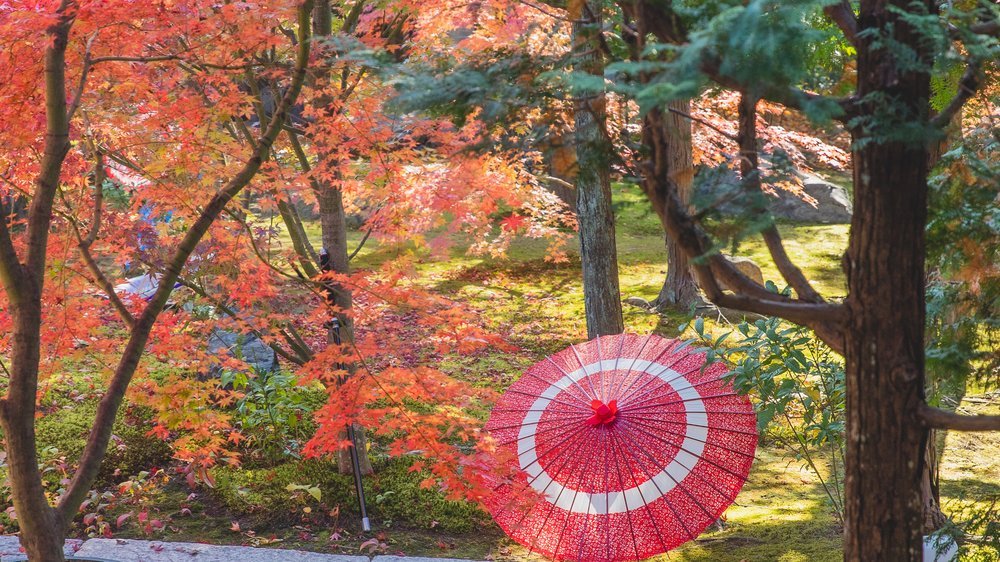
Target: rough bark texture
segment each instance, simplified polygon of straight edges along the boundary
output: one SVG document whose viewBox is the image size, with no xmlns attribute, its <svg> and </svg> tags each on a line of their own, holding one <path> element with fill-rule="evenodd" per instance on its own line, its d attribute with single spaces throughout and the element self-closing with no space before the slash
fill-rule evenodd
<svg viewBox="0 0 1000 562">
<path fill-rule="evenodd" d="M 925 272 L 924 267 L 928 152 L 922 138 L 908 141 L 870 142 L 854 151 L 854 208 L 849 246 L 845 262 L 849 291 L 847 302 L 850 313 L 845 337 L 847 434 L 845 484 L 846 488 L 844 556 L 846 560 L 884 561 L 921 560 L 922 552 L 923 505 L 921 488 L 929 432 L 918 416 L 924 397 Z M 926 72 L 901 73 L 889 50 L 870 47 L 871 38 L 864 38 L 858 59 L 858 95 L 881 91 L 894 101 L 894 108 L 912 121 L 927 119 L 929 76 Z M 877 27 L 892 32 L 896 40 L 908 45 L 920 45 L 920 39 L 897 14 L 913 9 L 909 2 L 862 2 L 861 28 Z M 869 133 L 855 131 L 855 141 Z M 922 2 L 931 14 L 935 8 L 928 2 Z"/>
<path fill-rule="evenodd" d="M 605 129 L 605 98 L 603 94 L 581 96 L 575 103 L 574 112 L 576 147 L 578 165 L 576 177 L 577 201 L 585 307 L 588 337 L 620 333 L 624 330 L 619 286 L 614 217 L 611 202 L 610 175 L 610 148 Z M 573 21 L 573 36 L 576 70 L 603 76 L 603 69 L 598 42 L 600 30 L 599 8 L 588 6 L 584 0 L 575 0 L 569 4 L 569 13 Z"/>
<path fill-rule="evenodd" d="M 693 186 L 694 172 L 692 149 L 692 125 L 690 120 L 675 112 L 667 112 L 663 117 L 666 159 L 668 170 L 668 177 L 676 184 L 678 197 L 683 205 L 690 206 Z M 674 240 L 668 234 L 666 238 L 667 258 L 667 276 L 654 306 L 659 309 L 669 306 L 686 310 L 692 304 L 701 302 L 699 291 L 691 272 L 689 258 Z M 688 99 L 669 103 L 669 108 L 686 115 L 690 115 L 692 105 Z"/>
<path fill-rule="evenodd" d="M 345 274 L 349 273 L 349 260 L 347 246 L 347 227 L 342 194 L 338 187 L 317 180 L 316 195 L 319 203 L 322 243 L 329 256 L 329 269 L 335 272 Z M 352 295 L 350 289 L 342 285 L 337 285 L 332 292 L 333 298 L 341 328 L 341 337 L 348 342 L 354 342 L 353 318 L 350 312 L 352 305 Z M 314 34 L 318 37 L 329 37 L 332 33 L 332 14 L 330 2 L 326 0 L 315 2 L 314 13 Z M 366 441 L 364 429 L 356 424 L 355 434 L 359 452 L 361 470 L 362 474 L 371 474 L 373 470 L 364 445 Z M 349 449 L 342 449 L 338 455 L 338 469 L 340 473 L 349 474 L 353 472 Z M 317 96 L 315 103 L 317 112 L 329 112 L 333 100 L 328 96 Z M 317 78 L 318 85 L 322 86 L 328 79 L 327 71 L 323 69 Z M 332 325 L 328 332 L 327 343 L 333 345 L 335 338 Z M 317 146 L 322 158 L 326 156 L 322 146 Z M 346 441 L 346 428 L 343 437 Z"/>
</svg>

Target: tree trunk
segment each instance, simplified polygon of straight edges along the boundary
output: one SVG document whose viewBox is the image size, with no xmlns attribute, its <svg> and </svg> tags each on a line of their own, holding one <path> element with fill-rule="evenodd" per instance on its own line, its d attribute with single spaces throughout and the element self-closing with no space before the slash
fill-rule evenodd
<svg viewBox="0 0 1000 562">
<path fill-rule="evenodd" d="M 574 107 L 575 135 L 578 166 L 576 177 L 577 202 L 585 309 L 588 337 L 621 333 L 624 329 L 619 284 L 614 217 L 611 202 L 610 173 L 610 148 L 605 129 L 606 103 L 604 94 L 584 93 L 577 98 Z M 573 39 L 576 71 L 603 76 L 603 65 L 599 54 L 600 8 L 588 6 L 586 0 L 573 0 L 569 5 L 569 14 L 573 21 Z"/>
<path fill-rule="evenodd" d="M 63 546 L 64 529 L 62 522 L 47 500 L 39 472 L 35 433 L 35 400 L 39 360 L 41 313 L 39 289 L 22 303 L 13 308 L 14 329 L 11 359 L 12 367 L 11 378 L 22 383 L 11 385 L 0 416 L 7 457 L 7 469 L 14 507 L 21 532 L 21 543 L 30 561 L 59 562 L 64 561 Z"/>
<path fill-rule="evenodd" d="M 845 560 L 920 560 L 921 550 L 922 508 L 921 487 L 928 433 L 916 415 L 924 396 L 924 290 L 923 249 L 926 206 L 926 173 L 919 163 L 927 158 L 924 149 L 895 144 L 867 146 L 855 155 L 855 210 L 847 262 L 851 318 L 846 334 L 847 404 Z"/>
<path fill-rule="evenodd" d="M 690 120 L 674 112 L 664 113 L 665 137 L 666 142 L 665 152 L 668 169 L 667 175 L 676 185 L 679 198 L 685 206 L 690 206 L 693 186 L 694 170 L 692 150 L 692 125 Z M 685 252 L 667 234 L 666 238 L 667 258 L 667 275 L 658 297 L 654 303 L 655 308 L 662 310 L 667 306 L 686 310 L 690 305 L 701 301 L 699 291 L 690 270 L 689 260 Z M 672 101 L 668 107 L 686 115 L 690 115 L 691 105 L 689 100 Z"/>
<path fill-rule="evenodd" d="M 919 561 L 922 557 L 923 503 L 921 489 L 929 433 L 917 415 L 924 398 L 925 272 L 924 268 L 928 154 L 923 138 L 908 140 L 869 140 L 854 151 L 854 212 L 849 246 L 845 262 L 849 291 L 847 303 L 850 312 L 845 337 L 847 426 L 845 484 L 846 488 L 844 560 L 883 561 Z M 858 59 L 858 97 L 882 91 L 908 122 L 926 122 L 930 79 L 926 72 L 901 72 L 888 49 L 862 44 Z M 862 3 L 861 26 L 891 30 L 895 40 L 907 45 L 920 45 L 917 34 L 898 15 L 912 9 L 907 2 L 898 2 L 897 12 L 879 2 Z M 872 131 L 853 131 L 855 146 Z M 932 13 L 934 8 L 928 2 L 925 8 Z"/>
<path fill-rule="evenodd" d="M 349 260 L 347 248 L 347 228 L 341 189 L 326 182 L 318 181 L 316 196 L 319 204 L 322 244 L 328 255 L 328 268 L 336 273 L 349 274 Z M 340 327 L 340 337 L 347 342 L 354 342 L 353 319 L 350 312 L 352 305 L 352 295 L 350 290 L 342 285 L 336 285 L 333 289 L 333 304 L 336 308 Z M 332 15 L 330 1 L 316 1 L 314 11 L 314 36 L 326 38 L 332 34 Z M 373 470 L 365 447 L 366 439 L 364 429 L 358 425 L 354 426 L 362 474 L 371 474 Z M 343 474 L 349 474 L 353 472 L 349 449 L 341 449 L 338 455 L 338 471 Z M 317 96 L 315 102 L 317 113 L 322 114 L 329 112 L 332 101 L 328 96 Z M 328 328 L 327 344 L 336 344 L 333 325 Z M 321 144 L 314 139 L 321 159 L 329 158 L 329 154 L 323 149 Z M 324 85 L 327 79 L 325 69 L 317 79 L 318 85 Z M 347 439 L 346 427 L 341 436 L 343 440 Z"/>
</svg>

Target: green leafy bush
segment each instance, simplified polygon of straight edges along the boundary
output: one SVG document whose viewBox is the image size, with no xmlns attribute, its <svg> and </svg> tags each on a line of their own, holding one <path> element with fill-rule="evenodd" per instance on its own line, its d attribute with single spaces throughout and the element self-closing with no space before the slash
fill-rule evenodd
<svg viewBox="0 0 1000 562">
<path fill-rule="evenodd" d="M 247 439 L 244 449 L 244 463 L 255 466 L 272 466 L 291 459 L 297 459 L 303 446 L 316 430 L 312 415 L 326 400 L 323 392 L 298 385 L 297 378 L 292 374 L 280 371 L 273 372 L 257 371 L 250 373 L 227 371 L 222 374 L 220 382 L 224 386 L 229 386 L 245 395 L 236 403 L 233 421 Z"/>
<path fill-rule="evenodd" d="M 763 318 L 752 323 L 744 322 L 738 325 L 736 339 L 725 346 L 721 344 L 735 334 L 731 332 L 713 339 L 705 332 L 702 318 L 694 320 L 694 329 L 708 349 L 708 361 L 722 359 L 732 366 L 730 377 L 736 391 L 752 398 L 757 414 L 759 431 L 766 432 L 789 447 L 816 474 L 830 501 L 838 520 L 843 518 L 843 474 L 845 415 L 845 373 L 843 364 L 832 350 L 805 328 L 785 322 L 777 318 Z M 828 468 L 824 466 L 820 452 L 825 452 L 829 462 Z"/>
</svg>

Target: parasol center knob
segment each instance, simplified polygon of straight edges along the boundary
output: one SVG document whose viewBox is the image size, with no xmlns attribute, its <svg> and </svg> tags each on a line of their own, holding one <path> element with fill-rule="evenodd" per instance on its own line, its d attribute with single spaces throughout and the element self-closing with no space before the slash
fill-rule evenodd
<svg viewBox="0 0 1000 562">
<path fill-rule="evenodd" d="M 591 401 L 591 408 L 594 414 L 585 421 L 592 427 L 609 426 L 616 420 L 618 411 L 616 400 L 612 400 L 606 404 L 597 398 Z"/>
</svg>

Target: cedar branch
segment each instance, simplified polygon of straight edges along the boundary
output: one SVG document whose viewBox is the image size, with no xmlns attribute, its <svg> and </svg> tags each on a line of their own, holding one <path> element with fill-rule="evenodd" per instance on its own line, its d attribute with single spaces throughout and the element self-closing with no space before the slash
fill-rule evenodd
<svg viewBox="0 0 1000 562">
<path fill-rule="evenodd" d="M 928 428 L 963 431 L 995 431 L 1000 430 L 1000 415 L 977 415 L 971 416 L 963 415 L 933 407 L 922 402 L 918 409 L 918 415 Z"/>
</svg>

